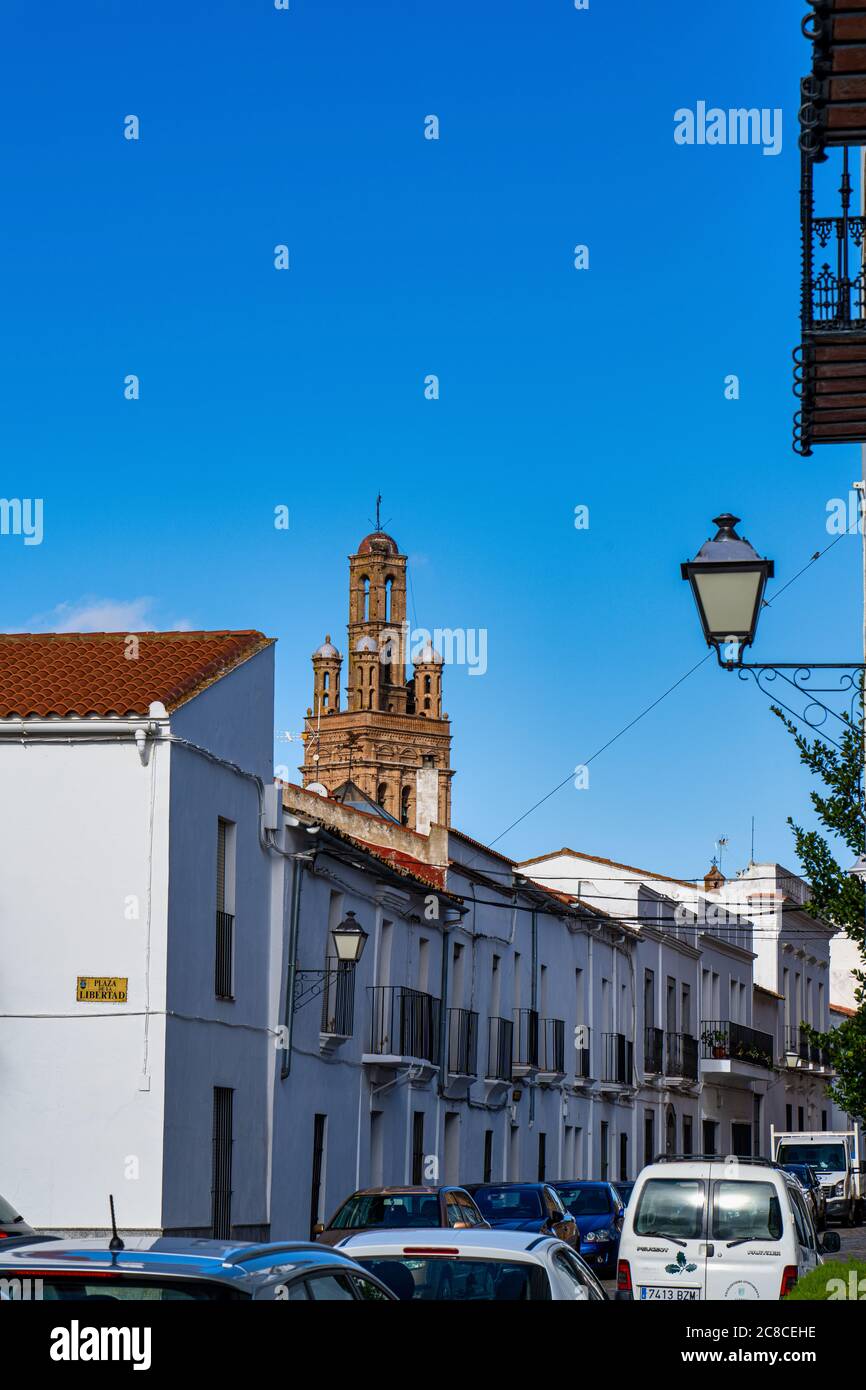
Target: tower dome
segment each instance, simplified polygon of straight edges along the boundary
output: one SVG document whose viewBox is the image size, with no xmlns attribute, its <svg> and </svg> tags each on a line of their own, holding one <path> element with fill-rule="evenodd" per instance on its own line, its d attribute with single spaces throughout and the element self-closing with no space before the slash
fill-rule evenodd
<svg viewBox="0 0 866 1390">
<path fill-rule="evenodd" d="M 362 636 L 356 643 L 354 649 L 356 653 L 363 654 L 378 654 L 378 646 L 375 640 L 369 636 Z"/>
<path fill-rule="evenodd" d="M 399 548 L 395 540 L 389 535 L 382 531 L 376 531 L 364 537 L 357 548 L 357 555 L 378 554 L 396 557 L 399 553 Z"/>
<path fill-rule="evenodd" d="M 314 659 L 320 658 L 331 659 L 339 659 L 340 655 L 339 651 L 331 642 L 330 633 L 325 637 L 325 641 L 312 655 Z"/>
</svg>

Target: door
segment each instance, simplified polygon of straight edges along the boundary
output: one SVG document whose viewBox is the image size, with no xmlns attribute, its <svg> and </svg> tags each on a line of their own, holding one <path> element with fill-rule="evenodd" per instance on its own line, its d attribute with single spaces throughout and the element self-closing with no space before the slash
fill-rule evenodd
<svg viewBox="0 0 866 1390">
<path fill-rule="evenodd" d="M 314 1127 L 311 1180 L 310 1223 L 311 1238 L 323 1218 L 322 1203 L 322 1182 L 324 1155 L 326 1118 L 325 1114 L 314 1114 Z"/>
<path fill-rule="evenodd" d="M 732 1145 L 732 1153 L 738 1157 L 750 1157 L 752 1153 L 752 1126 L 747 1123 L 732 1123 L 731 1129 Z"/>
<path fill-rule="evenodd" d="M 791 1214 L 784 1209 L 775 1183 L 765 1179 L 724 1178 L 713 1182 L 710 1203 L 709 1240 L 713 1254 L 707 1261 L 706 1298 L 741 1302 L 745 1300 L 779 1300 L 784 1267 L 792 1261 L 784 1255 L 790 1244 Z"/>
<path fill-rule="evenodd" d="M 707 1265 L 706 1208 L 710 1169 L 709 1165 L 696 1162 L 688 1166 L 690 1175 L 647 1178 L 637 1194 L 634 1210 L 627 1209 L 624 1234 L 620 1247 L 620 1259 L 627 1259 L 630 1265 L 634 1300 L 639 1301 L 696 1301 L 704 1298 Z"/>
</svg>

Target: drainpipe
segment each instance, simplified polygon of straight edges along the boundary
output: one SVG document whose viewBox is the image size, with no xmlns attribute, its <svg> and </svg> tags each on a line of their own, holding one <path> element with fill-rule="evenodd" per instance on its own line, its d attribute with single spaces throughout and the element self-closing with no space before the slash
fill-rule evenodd
<svg viewBox="0 0 866 1390">
<path fill-rule="evenodd" d="M 288 963 L 284 1013 L 284 1024 L 286 1032 L 286 1044 L 281 1069 L 281 1080 L 286 1080 L 290 1074 L 292 1057 L 295 983 L 297 972 L 297 949 L 303 867 L 310 859 L 298 857 L 293 859 L 293 870 L 288 947 Z"/>
<path fill-rule="evenodd" d="M 538 1001 L 538 951 L 537 928 L 537 909 L 533 908 L 531 914 L 531 1009 L 537 1013 Z M 533 1080 L 529 1088 L 529 1126 L 533 1126 L 535 1118 L 535 1084 Z"/>
</svg>

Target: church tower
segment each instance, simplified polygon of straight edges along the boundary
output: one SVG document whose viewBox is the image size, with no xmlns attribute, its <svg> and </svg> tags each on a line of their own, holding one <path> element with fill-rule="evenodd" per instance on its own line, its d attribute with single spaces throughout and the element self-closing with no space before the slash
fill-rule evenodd
<svg viewBox="0 0 866 1390">
<path fill-rule="evenodd" d="M 341 697 L 342 656 L 328 637 L 313 655 L 313 704 L 307 711 L 304 735 L 303 785 L 323 784 L 329 792 L 425 834 L 433 823 L 449 825 L 451 811 L 450 722 L 442 707 L 442 658 L 427 641 L 412 651 L 406 613 L 407 558 L 392 537 L 379 528 L 363 539 L 349 561 L 348 668 L 344 702 Z M 413 674 L 407 678 L 407 659 L 413 659 Z"/>
</svg>

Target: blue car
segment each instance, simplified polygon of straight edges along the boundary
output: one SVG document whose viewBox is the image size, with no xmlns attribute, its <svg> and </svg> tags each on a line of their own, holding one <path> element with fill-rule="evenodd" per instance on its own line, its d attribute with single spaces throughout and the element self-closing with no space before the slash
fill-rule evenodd
<svg viewBox="0 0 866 1390">
<path fill-rule="evenodd" d="M 576 1221 L 579 1237 L 579 1252 L 584 1259 L 599 1275 L 612 1276 L 616 1272 L 620 1237 L 625 1207 L 614 1185 L 605 1181 L 558 1181 L 553 1184 L 566 1208 Z"/>
<path fill-rule="evenodd" d="M 380 1279 L 340 1252 L 317 1244 L 294 1242 L 253 1244 L 194 1238 L 130 1236 L 113 1249 L 106 1238 L 12 1241 L 0 1244 L 0 1297 L 76 1302 L 92 1300 L 225 1301 L 247 1300 L 294 1301 L 395 1301 L 395 1295 Z"/>
<path fill-rule="evenodd" d="M 464 1184 L 487 1223 L 492 1227 L 515 1231 L 536 1232 L 543 1235 L 554 1235 L 577 1251 L 579 1238 L 576 1224 L 552 1184 L 542 1182 L 512 1183 Z"/>
</svg>

